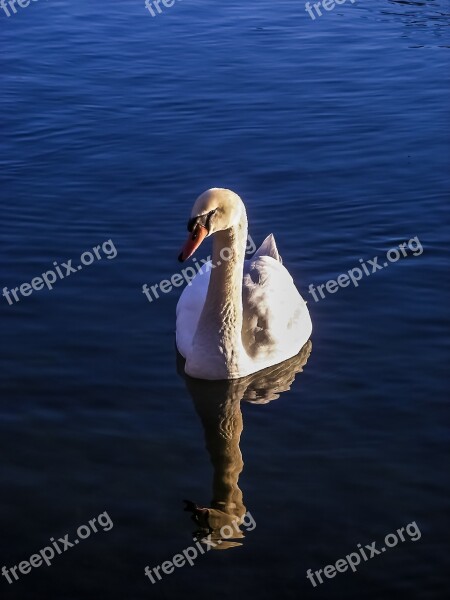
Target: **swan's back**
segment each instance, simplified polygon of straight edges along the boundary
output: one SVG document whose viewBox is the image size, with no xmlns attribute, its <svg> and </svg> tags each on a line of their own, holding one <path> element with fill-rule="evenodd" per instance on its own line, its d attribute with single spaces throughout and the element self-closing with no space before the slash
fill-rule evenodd
<svg viewBox="0 0 450 600">
<path fill-rule="evenodd" d="M 289 358 L 297 353 L 309 338 L 312 328 L 310 317 L 305 303 L 298 291 L 289 272 L 279 261 L 269 256 L 260 256 L 248 262 L 245 266 L 243 285 L 243 328 L 242 337 L 245 348 L 249 356 L 254 360 L 275 364 Z"/>
<path fill-rule="evenodd" d="M 250 360 L 254 361 L 259 369 L 281 362 L 296 355 L 309 338 L 312 328 L 310 317 L 305 302 L 300 295 L 289 273 L 282 263 L 274 237 L 271 233 L 250 260 L 245 261 L 242 288 L 243 314 L 242 342 Z M 186 358 L 189 353 L 206 298 L 211 272 L 209 267 L 205 266 L 202 273 L 197 274 L 190 284 L 184 289 L 177 306 L 176 341 L 179 352 Z"/>
</svg>

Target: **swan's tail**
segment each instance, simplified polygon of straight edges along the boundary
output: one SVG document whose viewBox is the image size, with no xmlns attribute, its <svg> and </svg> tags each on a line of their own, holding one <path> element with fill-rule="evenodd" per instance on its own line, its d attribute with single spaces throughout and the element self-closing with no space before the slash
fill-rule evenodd
<svg viewBox="0 0 450 600">
<path fill-rule="evenodd" d="M 282 264 L 282 259 L 278 251 L 275 240 L 273 234 L 269 234 L 263 242 L 252 258 L 254 259 L 259 257 L 266 256 L 270 256 Z"/>
</svg>

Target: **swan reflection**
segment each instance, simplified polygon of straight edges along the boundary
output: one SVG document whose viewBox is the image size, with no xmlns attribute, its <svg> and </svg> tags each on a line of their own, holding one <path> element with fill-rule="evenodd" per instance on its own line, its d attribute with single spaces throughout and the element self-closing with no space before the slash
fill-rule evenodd
<svg viewBox="0 0 450 600">
<path fill-rule="evenodd" d="M 308 341 L 298 355 L 284 362 L 244 378 L 225 381 L 208 381 L 191 378 L 184 373 L 183 358 L 178 354 L 178 371 L 185 381 L 204 430 L 206 446 L 213 468 L 212 500 L 209 507 L 203 507 L 186 500 L 186 510 L 192 513 L 192 517 L 197 527 L 194 535 L 200 540 L 211 534 L 211 540 L 220 543 L 214 549 L 225 549 L 242 544 L 238 541 L 244 537 L 242 530 L 235 526 L 233 539 L 224 539 L 219 532 L 224 525 L 232 526 L 233 521 L 241 521 L 246 512 L 242 493 L 238 483 L 244 465 L 239 445 L 243 426 L 243 419 L 240 405 L 241 401 L 257 404 L 265 404 L 278 398 L 284 392 L 289 390 L 297 374 L 303 370 L 311 352 L 312 344 Z"/>
</svg>

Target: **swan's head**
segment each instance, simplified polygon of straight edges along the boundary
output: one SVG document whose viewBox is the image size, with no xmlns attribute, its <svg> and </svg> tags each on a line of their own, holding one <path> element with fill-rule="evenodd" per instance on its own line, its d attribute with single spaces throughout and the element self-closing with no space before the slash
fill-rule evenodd
<svg viewBox="0 0 450 600">
<path fill-rule="evenodd" d="M 230 190 L 219 188 L 213 188 L 206 191 L 198 197 L 194 204 L 188 224 L 189 237 L 179 256 L 179 261 L 182 262 L 188 259 L 196 250 L 205 238 L 217 232 L 229 229 L 239 224 L 244 208 L 243 202 L 239 196 Z"/>
</svg>

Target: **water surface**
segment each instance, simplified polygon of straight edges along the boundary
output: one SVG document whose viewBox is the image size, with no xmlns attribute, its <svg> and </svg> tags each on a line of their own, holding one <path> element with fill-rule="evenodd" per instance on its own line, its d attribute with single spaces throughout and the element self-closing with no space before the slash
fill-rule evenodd
<svg viewBox="0 0 450 600">
<path fill-rule="evenodd" d="M 1 562 L 11 568 L 48 544 L 106 510 L 115 524 L 10 585 L 2 577 L 2 598 L 8 599 L 222 598 L 443 598 L 448 587 L 448 467 L 449 416 L 445 380 L 448 363 L 448 173 L 448 1 L 402 2 L 379 0 L 348 2 L 312 22 L 300 1 L 219 2 L 184 0 L 153 19 L 142 2 L 41 0 L 9 17 L 0 14 L 3 49 L 1 56 L 1 287 L 15 288 L 59 264 L 111 239 L 118 251 L 115 259 L 103 259 L 10 306 L 2 296 L 0 443 L 3 458 L 1 504 Z M 180 289 L 149 304 L 141 290 L 179 271 L 176 261 L 192 203 L 199 193 L 212 186 L 231 187 L 247 202 L 251 236 L 258 242 L 273 231 L 283 258 L 309 305 L 314 327 L 311 354 L 299 373 L 287 373 L 278 395 L 270 378 L 245 389 L 205 387 L 194 392 L 177 373 L 174 339 L 175 309 Z M 222 480 L 224 462 L 232 473 L 229 493 L 252 514 L 257 526 L 226 551 L 210 552 L 153 585 L 144 575 L 144 566 L 158 566 L 191 544 L 195 526 L 183 508 L 184 499 L 208 508 Z M 305 570 L 319 569 L 413 521 L 421 528 L 421 540 L 405 543 L 313 589 Z M 425 249 L 315 303 L 308 290 L 416 236 Z M 223 447 L 216 423 L 231 418 L 230 446 Z"/>
</svg>

